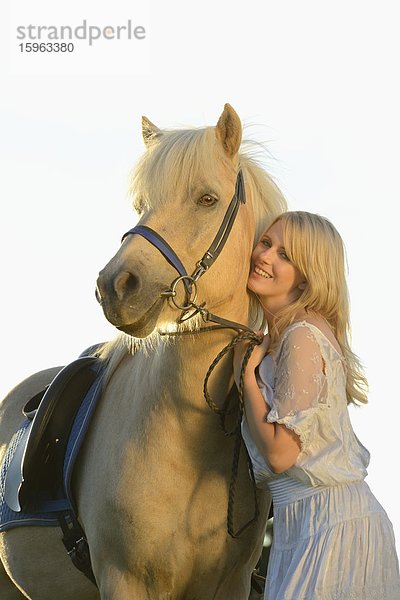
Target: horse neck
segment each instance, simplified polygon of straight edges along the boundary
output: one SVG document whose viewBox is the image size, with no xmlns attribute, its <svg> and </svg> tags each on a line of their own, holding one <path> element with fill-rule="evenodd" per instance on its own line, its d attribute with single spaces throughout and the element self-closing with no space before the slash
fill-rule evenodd
<svg viewBox="0 0 400 600">
<path fill-rule="evenodd" d="M 205 407 L 203 384 L 206 375 L 211 365 L 219 353 L 238 333 L 233 329 L 227 328 L 208 331 L 197 331 L 164 338 L 153 356 L 151 367 L 158 382 L 162 381 L 164 388 L 171 391 L 171 397 L 179 402 L 179 398 L 185 395 L 188 402 Z M 233 384 L 232 354 L 227 353 L 216 366 L 210 381 L 210 391 L 215 402 L 222 402 Z M 238 292 L 232 297 L 227 298 L 226 302 L 215 307 L 215 314 L 225 319 L 244 325 L 248 325 L 248 297 L 245 291 L 242 296 Z M 214 307 L 209 306 L 210 312 L 214 312 Z"/>
<path fill-rule="evenodd" d="M 156 405 L 172 412 L 181 412 L 182 406 L 192 407 L 201 418 L 217 420 L 205 402 L 203 390 L 203 383 L 210 366 L 223 348 L 235 337 L 236 333 L 234 329 L 217 329 L 205 333 L 196 331 L 182 335 L 162 336 L 156 333 L 151 339 L 133 344 L 132 353 L 127 351 L 127 347 L 121 347 L 112 355 L 106 380 L 106 388 L 111 393 L 130 398 L 132 389 L 136 393 L 139 387 L 142 406 L 147 407 L 146 412 Z M 214 370 L 209 382 L 209 390 L 212 398 L 218 405 L 222 404 L 233 384 L 232 352 L 223 357 Z M 225 319 L 248 325 L 248 296 L 244 290 L 243 294 L 236 293 L 232 296 L 227 296 L 224 302 L 208 307 L 210 311 Z"/>
</svg>

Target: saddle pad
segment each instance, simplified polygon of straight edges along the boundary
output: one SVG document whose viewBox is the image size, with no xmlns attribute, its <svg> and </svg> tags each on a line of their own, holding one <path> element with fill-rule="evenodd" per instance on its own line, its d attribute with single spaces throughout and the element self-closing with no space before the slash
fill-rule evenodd
<svg viewBox="0 0 400 600">
<path fill-rule="evenodd" d="M 65 498 L 56 503 L 51 500 L 44 500 L 42 505 L 37 507 L 35 512 L 24 513 L 11 510 L 5 500 L 5 481 L 8 467 L 27 428 L 31 425 L 32 421 L 28 419 L 23 422 L 15 433 L 8 447 L 0 469 L 0 532 L 14 527 L 27 525 L 58 526 L 59 522 L 55 513 L 64 510 L 70 510 L 74 504 L 71 487 L 71 481 L 74 465 L 101 393 L 102 379 L 100 375 L 92 385 L 83 400 L 75 418 L 67 446 L 63 466 Z"/>
<path fill-rule="evenodd" d="M 0 470 L 0 531 L 4 531 L 12 527 L 33 525 L 52 526 L 58 525 L 58 519 L 54 514 L 43 512 L 37 512 L 33 514 L 29 513 L 15 512 L 9 508 L 5 501 L 5 481 L 8 468 L 20 441 L 25 431 L 30 426 L 31 421 L 27 419 L 21 424 L 19 428 L 14 434 L 11 440 L 3 460 Z"/>
<path fill-rule="evenodd" d="M 66 497 L 75 510 L 75 514 L 77 515 L 75 503 L 71 487 L 72 483 L 72 476 L 75 463 L 89 426 L 102 391 L 103 379 L 104 372 L 100 372 L 97 378 L 93 383 L 88 392 L 84 398 L 75 418 L 74 422 L 68 442 L 64 462 L 64 485 Z"/>
</svg>

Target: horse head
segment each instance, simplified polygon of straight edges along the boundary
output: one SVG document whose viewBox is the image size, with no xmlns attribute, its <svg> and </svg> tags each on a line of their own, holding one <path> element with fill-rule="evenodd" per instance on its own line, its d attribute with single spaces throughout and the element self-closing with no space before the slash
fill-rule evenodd
<svg viewBox="0 0 400 600">
<path fill-rule="evenodd" d="M 146 151 L 137 165 L 132 178 L 133 205 L 140 218 L 138 225 L 154 231 L 165 240 L 187 273 L 194 273 L 197 263 L 210 245 L 234 196 L 239 168 L 243 171 L 247 202 L 239 207 L 235 222 L 218 259 L 196 285 L 199 301 L 204 301 L 208 309 L 223 308 L 225 317 L 236 317 L 248 321 L 249 299 L 245 291 L 252 248 L 260 233 L 277 214 L 285 210 L 285 202 L 280 192 L 271 179 L 249 156 L 241 152 L 242 128 L 239 117 L 230 105 L 226 104 L 216 126 L 199 129 L 175 130 L 161 130 L 144 116 L 141 122 Z M 165 292 L 177 277 L 176 269 L 155 246 L 139 235 L 126 235 L 119 250 L 99 274 L 96 293 L 107 319 L 121 331 L 138 338 L 148 337 L 157 327 L 164 327 L 176 322 L 179 313 L 175 306 L 185 305 L 187 290 L 183 284 L 175 288 L 175 305 L 167 301 Z"/>
</svg>

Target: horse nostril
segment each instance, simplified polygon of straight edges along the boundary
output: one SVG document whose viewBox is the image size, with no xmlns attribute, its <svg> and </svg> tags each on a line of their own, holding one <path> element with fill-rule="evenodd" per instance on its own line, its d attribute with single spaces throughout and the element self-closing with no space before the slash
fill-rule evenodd
<svg viewBox="0 0 400 600">
<path fill-rule="evenodd" d="M 129 272 L 122 272 L 115 278 L 114 283 L 114 289 L 116 293 L 119 300 L 122 300 L 124 296 L 128 293 L 132 294 L 132 293 L 136 292 L 139 286 L 139 278 Z"/>
</svg>

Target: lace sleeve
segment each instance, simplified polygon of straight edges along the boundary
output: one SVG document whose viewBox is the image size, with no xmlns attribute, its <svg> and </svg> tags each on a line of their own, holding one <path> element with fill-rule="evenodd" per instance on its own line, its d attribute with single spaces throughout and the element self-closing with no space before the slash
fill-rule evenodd
<svg viewBox="0 0 400 600">
<path fill-rule="evenodd" d="M 325 373 L 325 365 L 319 345 L 310 328 L 304 325 L 300 325 L 290 330 L 283 340 L 276 361 L 275 381 L 273 399 L 273 405 L 268 415 L 268 422 L 277 422 L 284 425 L 295 432 L 299 436 L 303 451 L 307 445 L 313 430 L 313 416 L 321 407 L 327 405 L 327 383 Z"/>
</svg>

